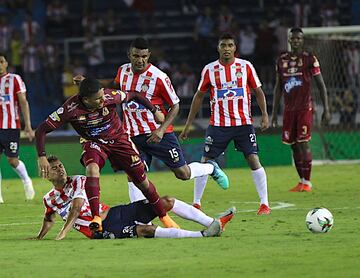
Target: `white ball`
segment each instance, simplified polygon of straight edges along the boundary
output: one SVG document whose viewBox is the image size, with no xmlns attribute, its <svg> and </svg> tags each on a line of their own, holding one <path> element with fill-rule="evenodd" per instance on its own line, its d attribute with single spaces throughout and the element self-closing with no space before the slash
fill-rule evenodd
<svg viewBox="0 0 360 278">
<path fill-rule="evenodd" d="M 308 229 L 312 232 L 317 233 L 325 233 L 331 230 L 332 227 L 334 222 L 333 216 L 330 211 L 325 208 L 314 208 L 307 213 L 306 218 L 306 225 Z"/>
</svg>

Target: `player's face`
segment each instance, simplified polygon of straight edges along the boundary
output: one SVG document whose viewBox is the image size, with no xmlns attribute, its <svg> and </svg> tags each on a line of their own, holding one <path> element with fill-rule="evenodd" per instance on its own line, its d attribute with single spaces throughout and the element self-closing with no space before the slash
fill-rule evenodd
<svg viewBox="0 0 360 278">
<path fill-rule="evenodd" d="M 0 75 L 2 75 L 6 73 L 7 73 L 8 62 L 6 61 L 5 57 L 1 56 L 0 57 Z"/>
<path fill-rule="evenodd" d="M 218 50 L 219 56 L 221 61 L 227 61 L 233 59 L 235 54 L 236 48 L 236 47 L 235 43 L 233 39 L 223 39 L 225 40 L 221 40 L 218 45 Z"/>
<path fill-rule="evenodd" d="M 84 97 L 82 100 L 86 107 L 90 110 L 96 110 L 102 108 L 104 103 L 104 88 L 101 88 L 97 93 L 89 97 Z"/>
<path fill-rule="evenodd" d="M 57 160 L 50 163 L 50 165 L 49 178 L 48 176 L 49 181 L 54 182 L 58 184 L 65 184 L 67 178 L 67 174 L 65 169 L 64 166 L 60 160 Z"/>
<path fill-rule="evenodd" d="M 146 68 L 148 64 L 148 61 L 150 57 L 150 53 L 149 49 L 138 49 L 133 47 L 133 48 L 130 49 L 129 52 L 128 56 L 132 66 L 132 70 L 135 72 L 143 72 Z"/>
<path fill-rule="evenodd" d="M 291 47 L 292 50 L 295 50 L 302 49 L 304 42 L 303 33 L 299 32 L 292 32 L 289 38 L 289 43 Z"/>
</svg>

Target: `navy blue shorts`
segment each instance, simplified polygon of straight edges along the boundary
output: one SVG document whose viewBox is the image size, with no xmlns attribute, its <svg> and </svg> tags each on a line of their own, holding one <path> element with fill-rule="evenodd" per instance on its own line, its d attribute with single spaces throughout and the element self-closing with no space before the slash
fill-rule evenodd
<svg viewBox="0 0 360 278">
<path fill-rule="evenodd" d="M 130 204 L 111 207 L 106 218 L 102 222 L 104 232 L 105 231 L 114 234 L 115 238 L 128 238 L 137 237 L 136 228 L 137 225 L 143 223 L 145 224 L 150 222 L 158 216 L 153 210 L 152 206 L 148 202 L 147 200 L 142 200 Z"/>
<path fill-rule="evenodd" d="M 139 135 L 131 138 L 134 143 L 141 153 L 142 160 L 150 167 L 153 156 L 159 159 L 167 165 L 170 169 L 174 169 L 179 168 L 185 165 L 186 163 L 182 150 L 175 134 L 173 132 L 169 133 L 165 133 L 160 143 L 148 143 L 145 141 L 149 139 L 149 134 Z"/>
<path fill-rule="evenodd" d="M 4 150 L 6 156 L 9 157 L 18 157 L 19 149 L 19 147 L 20 129 L 0 129 L 0 154 L 2 154 Z"/>
<path fill-rule="evenodd" d="M 255 130 L 253 125 L 243 125 L 245 126 L 227 127 L 209 126 L 206 132 L 205 143 L 203 155 L 205 157 L 212 158 L 216 158 L 222 154 L 227 148 L 229 143 L 232 141 L 234 142 L 234 146 L 237 151 L 243 152 L 244 156 L 246 157 L 251 154 L 258 154 L 258 146 L 256 141 L 256 137 Z"/>
</svg>

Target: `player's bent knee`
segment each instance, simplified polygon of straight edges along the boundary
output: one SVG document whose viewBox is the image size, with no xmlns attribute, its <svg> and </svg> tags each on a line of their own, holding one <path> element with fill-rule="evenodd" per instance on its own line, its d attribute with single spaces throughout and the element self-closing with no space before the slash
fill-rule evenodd
<svg viewBox="0 0 360 278">
<path fill-rule="evenodd" d="M 15 168 L 19 165 L 19 161 L 17 157 L 7 157 L 7 160 L 10 166 L 14 168 Z"/>
<path fill-rule="evenodd" d="M 91 163 L 86 166 L 86 175 L 89 177 L 99 177 L 100 175 L 100 169 L 98 164 L 96 163 Z"/>
<path fill-rule="evenodd" d="M 174 198 L 171 197 L 167 195 L 162 197 L 161 198 L 163 205 L 163 206 L 166 211 L 170 211 L 173 208 L 174 204 L 174 200 L 175 202 Z"/>
<path fill-rule="evenodd" d="M 191 171 L 188 165 L 185 165 L 181 167 L 176 169 L 173 169 L 173 171 L 177 179 L 185 180 L 189 180 L 191 175 Z"/>
<path fill-rule="evenodd" d="M 136 230 L 138 237 L 153 238 L 155 234 L 156 226 L 152 225 L 138 225 L 137 227 L 136 225 Z"/>
</svg>

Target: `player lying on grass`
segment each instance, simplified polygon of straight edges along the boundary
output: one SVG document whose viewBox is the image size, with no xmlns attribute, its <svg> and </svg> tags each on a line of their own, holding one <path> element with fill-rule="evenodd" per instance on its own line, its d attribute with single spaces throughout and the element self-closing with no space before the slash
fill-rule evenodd
<svg viewBox="0 0 360 278">
<path fill-rule="evenodd" d="M 140 223 L 148 223 L 158 217 L 147 200 L 138 201 L 130 204 L 111 207 L 101 203 L 100 206 L 100 216 L 102 220 L 103 233 L 95 233 L 95 238 L 121 238 L 144 237 L 174 238 L 219 236 L 222 232 L 226 223 L 233 217 L 236 209 L 233 207 L 221 214 L 219 218 L 212 218 L 208 216 L 201 211 L 181 201 L 171 197 L 165 196 L 161 200 L 166 211 L 171 211 L 182 218 L 194 221 L 206 227 L 204 231 L 191 231 L 173 228 L 164 228 L 153 225 L 145 225 Z M 89 227 L 92 219 L 91 212 L 85 190 L 85 185 L 86 177 L 81 175 L 73 176 L 68 176 L 62 162 L 55 156 L 48 156 L 47 159 L 50 165 L 48 180 L 55 186 L 44 197 L 45 213 L 42 226 L 36 239 L 43 239 L 50 229 L 53 227 L 56 213 L 60 215 L 65 222 L 55 240 L 63 240 L 72 227 L 79 231 L 89 238 L 94 238 L 93 234 Z"/>
</svg>

